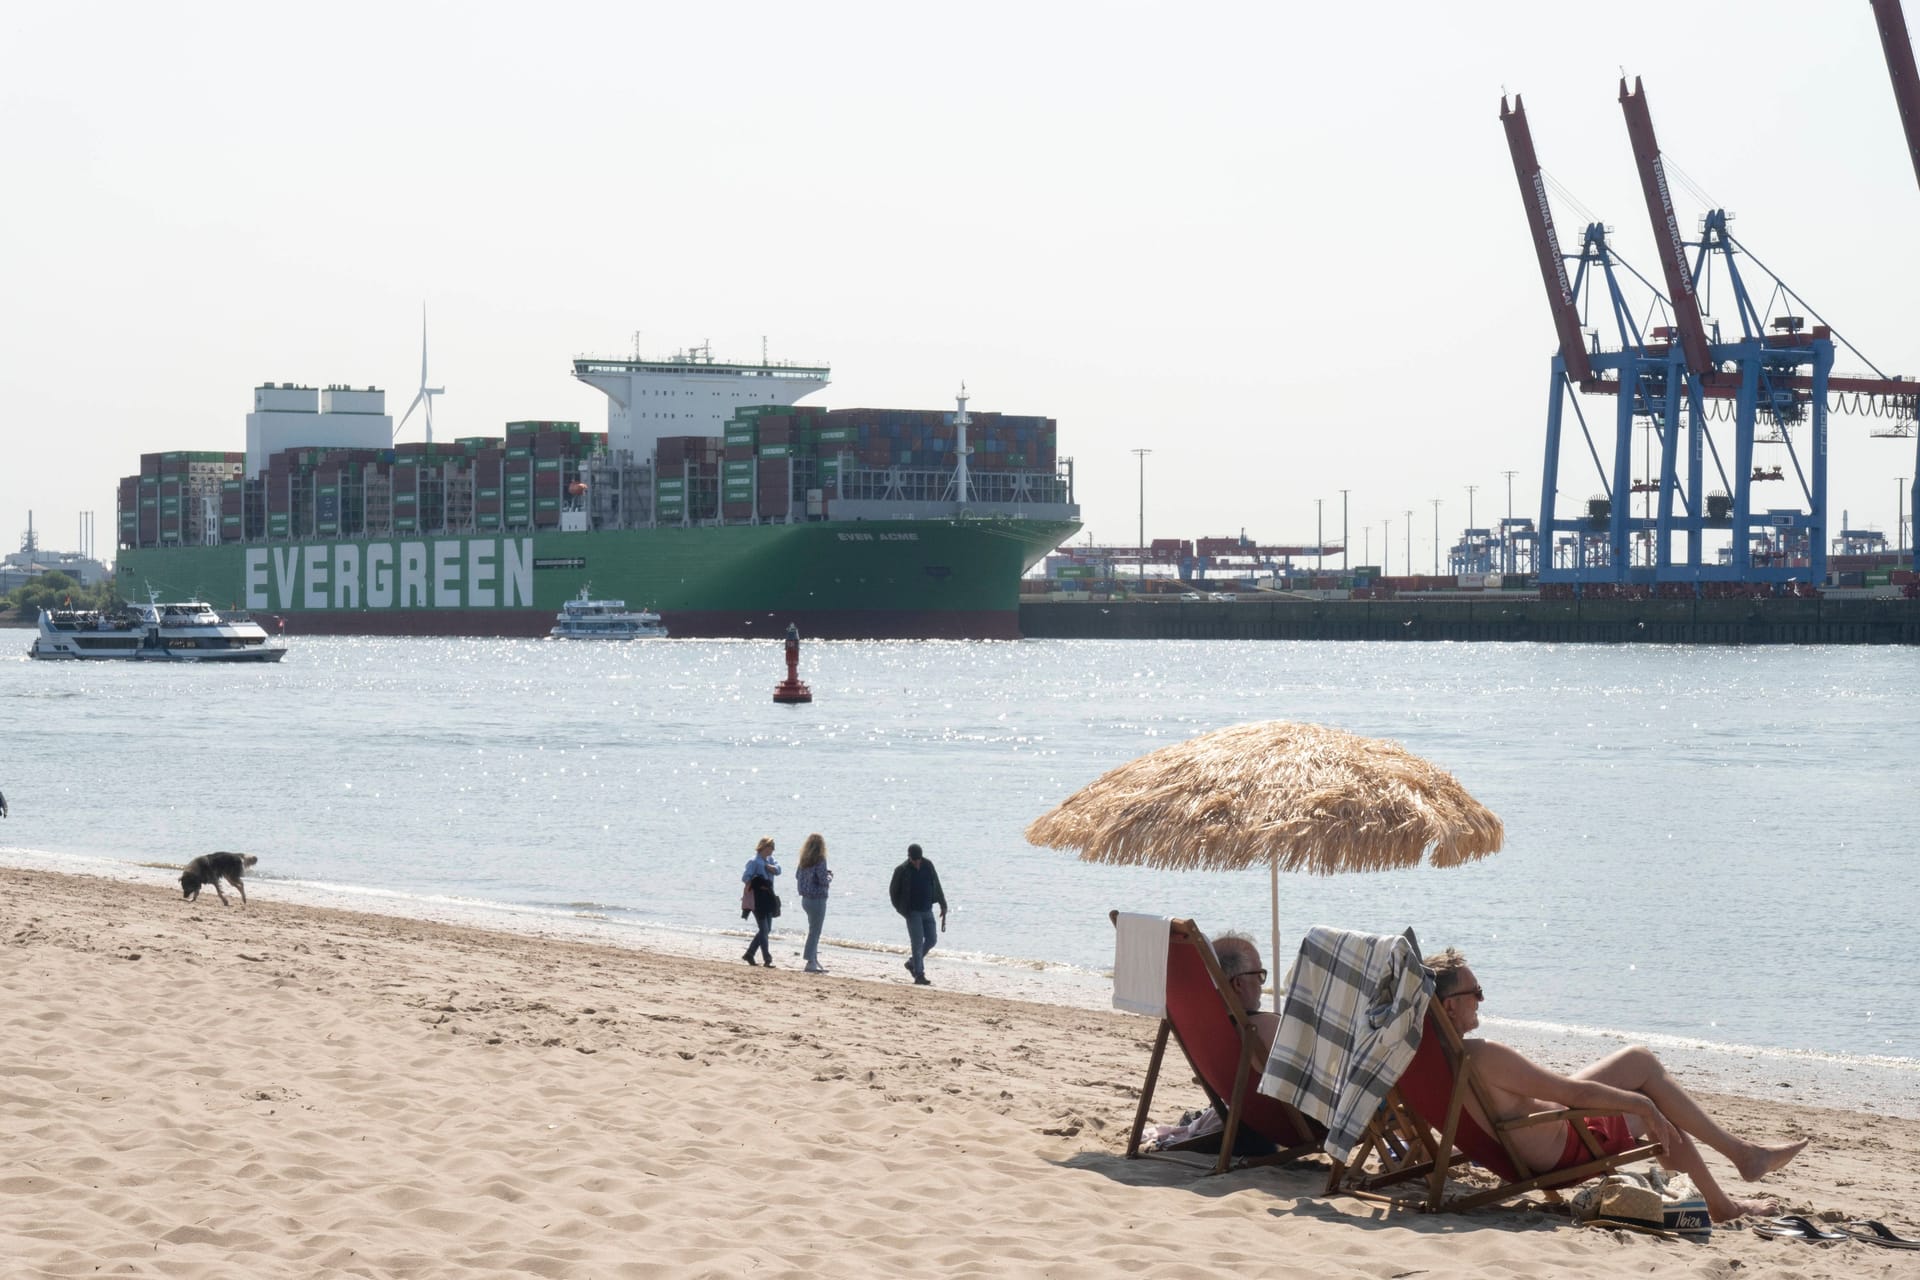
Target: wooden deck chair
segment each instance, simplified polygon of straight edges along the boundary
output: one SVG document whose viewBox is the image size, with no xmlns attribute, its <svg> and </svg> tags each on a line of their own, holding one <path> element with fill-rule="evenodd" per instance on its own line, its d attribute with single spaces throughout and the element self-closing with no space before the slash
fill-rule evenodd
<svg viewBox="0 0 1920 1280">
<path fill-rule="evenodd" d="M 1247 1013 L 1225 979 L 1209 940 L 1191 920 L 1170 921 L 1165 1015 L 1160 1022 L 1125 1155 L 1137 1159 L 1144 1154 L 1139 1147 L 1169 1037 L 1176 1039 L 1210 1103 L 1225 1120 L 1222 1132 L 1159 1149 L 1159 1153 L 1189 1151 L 1218 1137 L 1219 1153 L 1211 1172 L 1224 1172 L 1234 1163 L 1233 1148 L 1242 1128 L 1264 1136 L 1279 1149 L 1274 1155 L 1239 1158 L 1243 1166 L 1285 1163 L 1320 1149 L 1326 1130 L 1287 1104 L 1256 1092 L 1265 1063 L 1260 1041 Z"/>
<path fill-rule="evenodd" d="M 1466 1106 L 1469 1095 L 1487 1117 L 1495 1114 L 1465 1052 L 1463 1042 L 1441 1004 L 1430 1004 L 1420 1047 L 1347 1163 L 1334 1167 L 1326 1190 L 1377 1198 L 1379 1188 L 1424 1177 L 1425 1193 L 1420 1205 L 1428 1211 L 1462 1211 L 1511 1199 L 1533 1190 L 1546 1191 L 1549 1201 L 1560 1202 L 1557 1189 L 1610 1173 L 1620 1166 L 1661 1155 L 1662 1145 L 1650 1141 L 1613 1154 L 1604 1154 L 1597 1138 L 1580 1122 L 1587 1118 L 1620 1114 L 1608 1110 L 1556 1109 L 1494 1123 L 1490 1134 Z M 1582 1160 L 1536 1173 L 1517 1152 L 1511 1137 L 1516 1130 L 1540 1124 L 1559 1126 L 1572 1121 L 1587 1149 Z M 1500 1179 L 1499 1186 L 1445 1198 L 1447 1169 L 1464 1159 L 1472 1160 Z"/>
</svg>

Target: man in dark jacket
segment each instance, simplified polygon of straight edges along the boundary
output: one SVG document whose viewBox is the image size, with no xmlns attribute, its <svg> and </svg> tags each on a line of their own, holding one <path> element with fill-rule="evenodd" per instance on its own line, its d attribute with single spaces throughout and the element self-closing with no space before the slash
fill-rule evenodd
<svg viewBox="0 0 1920 1280">
<path fill-rule="evenodd" d="M 931 985 L 924 973 L 924 956 L 934 948 L 938 932 L 945 929 L 947 905 L 937 872 L 917 843 L 908 845 L 907 859 L 894 870 L 890 886 L 890 897 L 893 908 L 906 919 L 912 956 L 905 964 L 917 985 Z M 938 904 L 940 921 L 936 929 L 933 907 Z"/>
</svg>

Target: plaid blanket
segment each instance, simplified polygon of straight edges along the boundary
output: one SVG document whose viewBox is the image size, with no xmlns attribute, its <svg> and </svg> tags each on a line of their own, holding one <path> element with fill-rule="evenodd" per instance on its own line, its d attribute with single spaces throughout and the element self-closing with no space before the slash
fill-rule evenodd
<svg viewBox="0 0 1920 1280">
<path fill-rule="evenodd" d="M 1283 998 L 1280 1024 L 1258 1089 L 1328 1126 L 1325 1151 L 1336 1160 L 1346 1160 L 1386 1095 L 1415 1054 L 1434 983 L 1421 963 L 1413 933 L 1388 938 L 1315 926 L 1303 940 Z"/>
</svg>

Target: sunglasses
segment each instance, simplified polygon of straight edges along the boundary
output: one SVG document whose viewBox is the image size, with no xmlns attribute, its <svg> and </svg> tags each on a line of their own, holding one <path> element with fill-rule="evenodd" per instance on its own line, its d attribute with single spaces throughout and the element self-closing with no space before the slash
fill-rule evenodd
<svg viewBox="0 0 1920 1280">
<path fill-rule="evenodd" d="M 1245 971 L 1233 975 L 1231 980 L 1252 977 L 1264 984 L 1268 976 L 1268 971 L 1263 968 Z"/>
<path fill-rule="evenodd" d="M 1477 985 L 1471 988 L 1463 988 L 1450 993 L 1441 999 L 1450 999 L 1462 996 L 1470 996 L 1477 1002 L 1484 1002 L 1485 998 L 1484 988 Z"/>
</svg>

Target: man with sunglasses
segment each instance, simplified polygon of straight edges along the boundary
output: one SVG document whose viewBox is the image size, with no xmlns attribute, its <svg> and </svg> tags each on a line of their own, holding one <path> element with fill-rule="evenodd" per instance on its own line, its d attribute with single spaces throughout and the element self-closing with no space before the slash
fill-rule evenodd
<svg viewBox="0 0 1920 1280">
<path fill-rule="evenodd" d="M 1258 1040 L 1259 1061 L 1264 1062 L 1279 1024 L 1278 1014 L 1262 1011 L 1263 989 L 1267 976 L 1258 947 L 1247 934 L 1229 931 L 1212 939 L 1212 945 L 1226 985 L 1249 1016 Z M 1185 1149 L 1198 1153 L 1218 1153 L 1224 1118 L 1208 1108 L 1187 1112 L 1178 1125 L 1162 1126 L 1157 1134 L 1162 1142 L 1186 1142 Z M 1234 1154 L 1241 1157 L 1271 1156 L 1279 1150 L 1270 1139 L 1243 1126 L 1236 1135 Z"/>
<path fill-rule="evenodd" d="M 1243 1008 L 1250 1016 L 1250 1021 L 1260 1041 L 1258 1061 L 1264 1063 L 1281 1020 L 1276 1012 L 1263 1011 L 1264 985 L 1268 976 L 1257 946 L 1248 935 L 1229 931 L 1213 939 L 1212 944 L 1223 975 Z"/>
<path fill-rule="evenodd" d="M 1663 1166 L 1688 1174 L 1706 1201 L 1715 1222 L 1779 1211 L 1775 1202 L 1729 1197 L 1706 1167 L 1694 1138 L 1729 1159 L 1742 1179 L 1752 1182 L 1787 1165 L 1807 1144 L 1807 1140 L 1767 1146 L 1740 1139 L 1720 1126 L 1671 1078 L 1657 1056 L 1641 1045 L 1622 1049 L 1569 1075 L 1552 1072 L 1501 1043 L 1474 1039 L 1464 1044 L 1499 1118 L 1508 1120 L 1556 1107 L 1601 1109 L 1626 1113 L 1624 1117 L 1604 1117 L 1585 1121 L 1606 1152 L 1618 1152 L 1649 1138 L 1664 1145 Z M 1479 1026 L 1479 1009 L 1487 995 L 1461 953 L 1452 947 L 1423 961 L 1435 980 L 1434 999 L 1463 1036 Z M 1584 1159 L 1585 1145 L 1570 1122 L 1565 1128 L 1537 1124 L 1512 1131 L 1513 1142 L 1523 1158 L 1535 1169 L 1553 1169 Z M 1467 1106 L 1484 1127 L 1488 1119 L 1470 1096 Z"/>
</svg>

